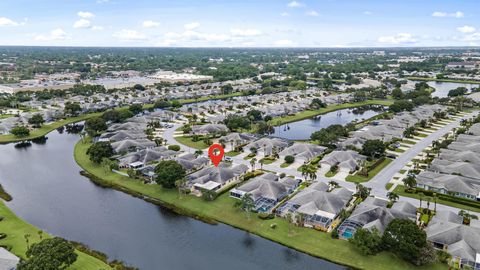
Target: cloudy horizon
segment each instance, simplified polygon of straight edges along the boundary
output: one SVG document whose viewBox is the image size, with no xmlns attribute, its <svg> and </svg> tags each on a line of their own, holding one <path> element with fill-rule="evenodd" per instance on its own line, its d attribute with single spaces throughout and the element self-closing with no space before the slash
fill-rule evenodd
<svg viewBox="0 0 480 270">
<path fill-rule="evenodd" d="M 370 47 L 425 47 L 480 46 L 480 22 L 474 10 L 480 10 L 480 1 L 470 0 L 460 2 L 448 0 L 437 1 L 429 0 L 420 2 L 412 0 L 373 1 L 333 0 L 284 1 L 280 0 L 246 0 L 239 2 L 230 1 L 223 3 L 211 0 L 189 0 L 167 1 L 139 0 L 134 2 L 123 0 L 88 0 L 77 3 L 55 0 L 36 1 L 30 0 L 0 2 L 0 45 L 47 46 L 149 47 Z"/>
</svg>

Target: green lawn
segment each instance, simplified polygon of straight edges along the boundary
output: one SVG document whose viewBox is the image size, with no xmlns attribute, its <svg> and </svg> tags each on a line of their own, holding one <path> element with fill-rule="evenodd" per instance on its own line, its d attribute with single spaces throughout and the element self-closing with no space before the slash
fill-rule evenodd
<svg viewBox="0 0 480 270">
<path fill-rule="evenodd" d="M 285 162 L 281 164 L 280 167 L 283 168 L 289 167 L 291 164 Z"/>
<path fill-rule="evenodd" d="M 40 137 L 45 135 L 57 128 L 64 126 L 68 124 L 74 123 L 86 120 L 90 118 L 99 116 L 103 113 L 93 113 L 89 114 L 85 114 L 77 117 L 72 117 L 62 120 L 48 124 L 43 125 L 41 128 L 31 131 L 29 136 L 25 137 L 17 137 L 13 135 L 0 135 L 0 143 L 5 143 L 19 141 L 32 139 Z"/>
<path fill-rule="evenodd" d="M 191 136 L 181 136 L 179 137 L 174 137 L 177 142 L 181 144 L 185 145 L 189 147 L 202 150 L 207 148 L 210 146 L 206 144 L 205 144 L 201 138 L 200 140 L 195 142 L 193 141 Z"/>
<path fill-rule="evenodd" d="M 398 148 L 397 147 L 394 151 L 398 153 L 404 153 L 405 151 L 405 150 Z"/>
<path fill-rule="evenodd" d="M 200 217 L 224 223 L 274 241 L 284 245 L 309 254 L 359 269 L 369 269 L 376 270 L 385 269 L 394 270 L 423 269 L 428 270 L 447 269 L 446 265 L 437 264 L 426 267 L 416 267 L 402 260 L 387 252 L 383 252 L 375 256 L 364 257 L 347 241 L 331 239 L 330 234 L 324 233 L 311 229 L 295 227 L 289 232 L 289 225 L 284 219 L 276 218 L 269 220 L 261 220 L 253 214 L 250 221 L 243 212 L 233 207 L 235 200 L 229 197 L 227 192 L 212 202 L 207 202 L 194 196 L 188 196 L 180 198 L 177 190 L 167 190 L 155 185 L 147 185 L 135 180 L 113 173 L 105 173 L 102 167 L 91 163 L 85 153 L 90 144 L 79 142 L 75 147 L 75 158 L 81 167 L 97 177 L 103 179 L 102 183 L 147 196 L 151 199 L 168 207 L 177 207 L 183 214 Z M 272 229 L 271 224 L 276 224 L 276 228 Z"/>
<path fill-rule="evenodd" d="M 19 218 L 0 200 L 0 216 L 4 218 L 0 223 L 0 232 L 8 234 L 5 239 L 0 240 L 0 245 L 5 245 L 12 248 L 11 252 L 20 257 L 25 258 L 25 254 L 27 249 L 27 245 L 24 237 L 26 234 L 30 234 L 29 243 L 30 245 L 40 241 L 40 237 L 38 233 L 39 229 L 25 222 Z M 111 267 L 99 260 L 82 252 L 77 251 L 78 257 L 76 263 L 67 269 L 74 270 L 86 270 L 111 269 Z M 52 237 L 44 232 L 42 235 L 43 238 Z"/>
<path fill-rule="evenodd" d="M 480 207 L 477 207 L 467 206 L 463 204 L 444 200 L 440 198 L 437 198 L 437 203 L 453 207 L 470 211 L 479 212 L 480 212 Z M 394 190 L 394 192 L 398 194 L 400 196 L 408 197 L 412 198 L 419 199 L 419 195 L 414 193 L 409 193 L 405 192 L 404 187 L 405 186 L 398 185 Z M 427 196 L 423 196 L 424 198 Z"/>
<path fill-rule="evenodd" d="M 231 157 L 232 157 L 236 156 L 240 154 L 240 152 L 232 151 L 228 152 L 226 152 L 225 155 Z"/>
<path fill-rule="evenodd" d="M 394 185 L 391 183 L 387 183 L 385 187 L 387 189 L 385 190 L 390 190 L 390 188 Z"/>
<path fill-rule="evenodd" d="M 385 160 L 372 170 L 369 172 L 369 176 L 367 177 L 362 176 L 358 175 L 349 175 L 346 177 L 346 181 L 357 183 L 367 182 L 368 181 L 372 178 L 384 168 L 393 161 L 391 160 L 393 159 L 386 158 Z"/>
<path fill-rule="evenodd" d="M 4 119 L 9 118 L 15 116 L 12 114 L 0 114 L 0 119 Z"/>
<path fill-rule="evenodd" d="M 403 169 L 399 171 L 400 174 L 404 174 L 406 171 L 407 170 Z"/>
<path fill-rule="evenodd" d="M 269 123 L 277 126 L 305 119 L 311 118 L 315 116 L 338 110 L 350 108 L 358 107 L 366 105 L 383 105 L 388 106 L 394 103 L 389 100 L 368 100 L 363 102 L 349 103 L 342 104 L 336 105 L 331 105 L 325 108 L 322 108 L 318 110 L 308 110 L 300 112 L 294 115 L 290 115 L 282 117 L 274 118 L 276 119 L 270 121 Z"/>
<path fill-rule="evenodd" d="M 262 163 L 267 165 L 270 164 L 271 164 L 277 160 L 270 158 L 267 157 L 260 160 L 264 162 Z"/>
<path fill-rule="evenodd" d="M 403 139 L 402 142 L 403 143 L 412 145 L 417 144 L 415 143 L 417 142 L 413 141 L 407 139 Z"/>
<path fill-rule="evenodd" d="M 328 171 L 325 175 L 325 177 L 330 178 L 335 176 L 338 172 L 338 171 L 331 172 L 333 171 Z"/>
</svg>

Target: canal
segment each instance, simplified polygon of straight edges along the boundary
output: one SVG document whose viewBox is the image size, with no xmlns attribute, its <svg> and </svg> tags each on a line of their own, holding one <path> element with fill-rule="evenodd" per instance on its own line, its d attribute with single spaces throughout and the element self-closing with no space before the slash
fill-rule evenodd
<svg viewBox="0 0 480 270">
<path fill-rule="evenodd" d="M 166 269 L 170 270 L 197 269 L 201 270 L 224 269 L 244 270 L 285 269 L 310 269 L 337 270 L 346 268 L 296 251 L 270 241 L 223 224 L 211 225 L 172 212 L 163 208 L 114 190 L 102 188 L 95 185 L 79 174 L 81 169 L 75 162 L 73 156 L 74 145 L 79 139 L 78 135 L 54 131 L 48 135 L 46 142 L 17 148 L 14 144 L 0 145 L 0 182 L 13 197 L 12 201 L 7 204 L 19 217 L 45 231 L 68 239 L 81 242 L 96 250 L 104 252 L 112 259 L 122 260 L 131 265 L 148 270 Z"/>
</svg>

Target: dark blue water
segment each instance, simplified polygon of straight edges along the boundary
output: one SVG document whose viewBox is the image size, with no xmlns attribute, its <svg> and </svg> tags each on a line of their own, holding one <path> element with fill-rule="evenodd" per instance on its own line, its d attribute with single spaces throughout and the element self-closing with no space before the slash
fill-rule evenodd
<svg viewBox="0 0 480 270">
<path fill-rule="evenodd" d="M 358 121 L 365 120 L 369 118 L 373 117 L 381 113 L 376 111 L 371 110 L 367 110 L 360 113 L 353 113 L 352 109 L 344 109 L 324 114 L 319 116 L 315 118 L 303 120 L 276 127 L 275 128 L 275 133 L 271 135 L 278 137 L 293 140 L 306 140 L 310 139 L 310 135 L 314 132 L 332 125 L 336 124 L 345 125 L 353 121 Z"/>
<path fill-rule="evenodd" d="M 346 269 L 341 266 L 300 253 L 275 243 L 225 225 L 211 225 L 180 215 L 117 191 L 102 188 L 93 184 L 86 178 L 79 175 L 80 169 L 73 159 L 73 147 L 80 137 L 69 134 L 60 134 L 55 131 L 48 135 L 46 144 L 34 144 L 25 148 L 15 148 L 13 144 L 0 145 L 0 182 L 15 199 L 7 204 L 15 213 L 28 222 L 52 234 L 84 243 L 96 250 L 104 252 L 112 259 L 120 259 L 141 269 L 154 270 L 160 269 L 173 270 L 206 270 L 219 269 L 258 270 L 273 269 L 280 270 L 303 269 Z"/>
</svg>

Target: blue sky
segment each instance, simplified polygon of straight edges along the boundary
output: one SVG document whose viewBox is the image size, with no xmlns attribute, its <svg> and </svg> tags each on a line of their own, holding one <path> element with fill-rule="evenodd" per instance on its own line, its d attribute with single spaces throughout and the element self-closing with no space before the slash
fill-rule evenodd
<svg viewBox="0 0 480 270">
<path fill-rule="evenodd" d="M 0 0 L 0 45 L 106 46 L 244 47 L 345 47 L 432 46 L 480 46 L 480 0 L 474 0 L 261 0 L 113 0 Z"/>
</svg>

